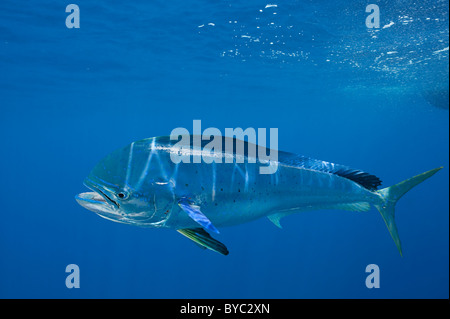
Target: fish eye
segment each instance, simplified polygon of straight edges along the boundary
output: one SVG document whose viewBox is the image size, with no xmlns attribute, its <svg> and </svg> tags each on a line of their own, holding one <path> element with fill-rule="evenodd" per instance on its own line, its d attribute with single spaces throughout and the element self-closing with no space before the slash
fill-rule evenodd
<svg viewBox="0 0 450 319">
<path fill-rule="evenodd" d="M 117 192 L 117 197 L 121 199 L 125 199 L 128 198 L 128 193 L 124 192 L 119 192 L 118 194 Z"/>
</svg>

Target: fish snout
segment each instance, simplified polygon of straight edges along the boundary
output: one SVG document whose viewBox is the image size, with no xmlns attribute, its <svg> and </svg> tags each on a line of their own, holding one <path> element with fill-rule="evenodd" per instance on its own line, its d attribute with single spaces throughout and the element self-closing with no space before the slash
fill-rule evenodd
<svg viewBox="0 0 450 319">
<path fill-rule="evenodd" d="M 85 192 L 79 194 L 75 196 L 75 198 L 79 205 L 87 209 L 96 213 L 115 213 L 115 207 L 111 204 L 106 201 L 104 197 L 99 194 L 95 192 Z"/>
</svg>

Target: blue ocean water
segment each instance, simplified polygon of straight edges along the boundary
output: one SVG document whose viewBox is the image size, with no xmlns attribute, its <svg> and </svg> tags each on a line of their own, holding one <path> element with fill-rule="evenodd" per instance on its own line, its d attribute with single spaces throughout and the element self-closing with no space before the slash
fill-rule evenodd
<svg viewBox="0 0 450 319">
<path fill-rule="evenodd" d="M 4 0 L 0 2 L 0 121 L 1 147 L 0 298 L 449 298 L 449 215 L 448 14 L 448 1 L 313 1 L 308 0 L 266 1 L 203 0 L 181 1 L 75 1 L 80 9 L 80 28 L 66 28 L 66 3 L 44 0 L 23 2 Z M 176 127 L 192 128 L 192 120 L 201 119 L 203 128 L 279 128 L 279 149 L 362 169 L 380 177 L 386 187 L 435 167 L 444 166 L 440 172 L 404 196 L 397 206 L 396 219 L 404 250 L 401 258 L 378 212 L 313 211 L 285 217 L 282 231 L 266 219 L 223 229 L 218 237 L 230 250 L 228 257 L 200 249 L 175 231 L 134 227 L 107 221 L 80 207 L 74 200 L 75 194 L 88 190 L 81 184 L 95 164 L 108 153 L 139 139 L 169 134 Z M 80 271 L 80 288 L 68 289 L 65 284 L 68 264 L 78 264 Z M 368 264 L 378 264 L 380 271 L 380 288 L 368 289 L 365 284 Z M 366 27 L 366 5 L 376 3 L 380 10 L 380 28 Z"/>
</svg>

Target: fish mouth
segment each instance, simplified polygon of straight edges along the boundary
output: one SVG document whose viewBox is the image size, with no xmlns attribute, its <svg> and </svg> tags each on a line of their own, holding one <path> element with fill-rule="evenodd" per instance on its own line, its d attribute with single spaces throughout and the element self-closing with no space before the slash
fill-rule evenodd
<svg viewBox="0 0 450 319">
<path fill-rule="evenodd" d="M 127 214 L 126 216 L 119 211 L 114 204 L 112 204 L 100 194 L 96 192 L 85 192 L 79 194 L 75 196 L 76 201 L 83 207 L 88 210 L 94 212 L 99 216 L 108 220 L 121 223 L 130 224 L 135 224 L 143 226 L 153 224 L 149 222 L 153 216 L 148 216 L 141 213 L 131 214 Z"/>
<path fill-rule="evenodd" d="M 111 218 L 116 219 L 120 219 L 120 205 L 109 196 L 107 194 L 107 190 L 102 190 L 100 186 L 90 179 L 86 179 L 83 184 L 94 192 L 87 192 L 81 193 L 75 196 L 76 201 L 83 207 L 98 214 L 102 216 Z"/>
<path fill-rule="evenodd" d="M 100 189 L 92 189 L 95 191 L 101 194 L 99 195 L 106 201 L 104 202 L 109 202 L 111 204 L 115 206 L 116 206 L 119 210 L 120 206 L 117 202 L 112 199 L 105 193 Z"/>
<path fill-rule="evenodd" d="M 76 201 L 83 207 L 91 211 L 98 213 L 112 213 L 115 211 L 115 207 L 107 201 L 103 196 L 96 192 L 85 192 L 79 194 L 75 196 Z"/>
<path fill-rule="evenodd" d="M 111 205 L 115 208 L 120 209 L 120 204 L 107 195 L 105 191 L 93 181 L 88 178 L 84 181 L 84 185 L 95 192 L 99 196 L 103 198 L 103 202 Z M 95 201 L 101 202 L 102 200 L 98 197 L 96 197 Z"/>
<path fill-rule="evenodd" d="M 95 192 L 85 192 L 79 194 L 75 197 L 77 201 L 81 201 L 90 203 L 98 205 L 103 205 L 107 204 L 105 199 L 99 194 Z"/>
</svg>

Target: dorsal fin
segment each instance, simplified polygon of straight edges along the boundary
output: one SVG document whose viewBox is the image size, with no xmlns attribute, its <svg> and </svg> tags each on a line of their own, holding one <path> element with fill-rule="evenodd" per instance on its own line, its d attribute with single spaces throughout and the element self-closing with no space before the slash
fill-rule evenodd
<svg viewBox="0 0 450 319">
<path fill-rule="evenodd" d="M 279 162 L 288 166 L 292 166 L 324 172 L 337 175 L 351 180 L 372 191 L 376 190 L 382 183 L 380 179 L 376 176 L 357 169 L 353 169 L 345 166 L 324 161 L 313 159 L 304 156 L 283 152 L 279 152 Z"/>
<path fill-rule="evenodd" d="M 344 177 L 351 180 L 372 191 L 377 190 L 378 188 L 382 183 L 382 181 L 376 176 L 356 169 L 346 168 L 342 168 L 337 171 L 333 173 L 339 176 Z"/>
<path fill-rule="evenodd" d="M 278 160 L 280 164 L 314 170 L 334 174 L 353 181 L 366 188 L 372 191 L 377 190 L 382 183 L 380 179 L 376 176 L 357 169 L 353 169 L 349 167 L 320 160 L 318 160 L 295 154 L 281 151 L 278 151 Z M 157 137 L 158 142 L 174 144 L 178 141 L 173 141 L 167 136 Z M 225 149 L 225 144 L 227 140 L 232 141 L 233 147 L 237 140 L 237 138 L 222 137 L 222 153 Z M 254 145 L 247 142 L 248 141 L 244 141 L 244 153 L 241 155 L 248 156 L 248 151 L 249 145 Z M 201 139 L 202 148 L 211 141 Z M 191 134 L 190 139 L 191 145 L 193 145 L 193 137 Z M 237 150 L 234 146 L 232 150 Z"/>
</svg>

